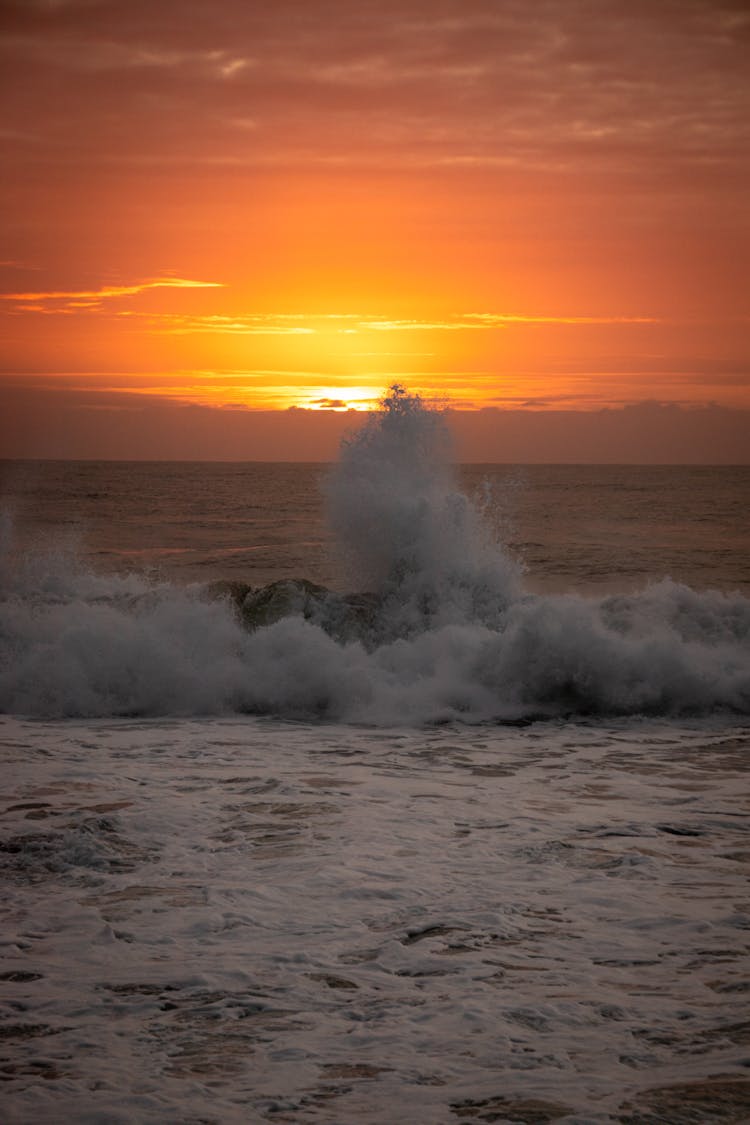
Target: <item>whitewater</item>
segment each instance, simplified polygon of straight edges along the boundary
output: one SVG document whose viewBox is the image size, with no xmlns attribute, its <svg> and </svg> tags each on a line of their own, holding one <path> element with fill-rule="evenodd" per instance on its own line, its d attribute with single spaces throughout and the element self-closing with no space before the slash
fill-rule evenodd
<svg viewBox="0 0 750 1125">
<path fill-rule="evenodd" d="M 370 621 L 342 638 L 336 627 L 342 604 L 332 596 L 311 610 L 290 600 L 290 612 L 262 628 L 245 629 L 233 603 L 200 585 L 157 584 L 132 575 L 95 574 L 68 552 L 15 550 L 12 523 L 7 519 L 0 555 L 0 711 L 49 717 L 195 715 L 243 713 L 379 724 L 503 720 L 577 715 L 708 714 L 721 710 L 746 716 L 750 710 L 750 599 L 738 593 L 694 590 L 666 579 L 633 594 L 596 597 L 526 594 L 518 565 L 492 534 L 480 510 L 457 486 L 442 415 L 398 387 L 384 401 L 382 410 L 348 440 L 326 484 L 330 520 L 349 583 L 373 597 Z"/>
<path fill-rule="evenodd" d="M 750 1120 L 748 748 L 750 744 L 750 599 L 738 589 L 700 589 L 667 577 L 618 592 L 540 592 L 492 517 L 494 497 L 468 495 L 451 463 L 449 438 L 442 413 L 397 386 L 346 443 L 323 483 L 339 582 L 312 582 L 304 571 L 265 581 L 175 580 L 93 565 L 79 544 L 23 534 L 11 505 L 0 528 L 0 860 L 1 872 L 0 1063 L 4 1119 L 11 1122 L 154 1123 L 308 1122 L 312 1125 L 455 1125 L 466 1122 L 661 1124 Z"/>
</svg>

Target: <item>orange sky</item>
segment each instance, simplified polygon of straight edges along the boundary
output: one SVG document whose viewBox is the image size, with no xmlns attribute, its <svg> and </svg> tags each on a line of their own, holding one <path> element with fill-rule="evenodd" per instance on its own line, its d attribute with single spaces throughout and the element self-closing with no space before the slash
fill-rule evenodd
<svg viewBox="0 0 750 1125">
<path fill-rule="evenodd" d="M 534 0 L 276 0 L 18 0 L 4 3 L 0 28 L 1 114 L 6 171 L 0 190 L 3 244 L 0 248 L 0 436 L 7 456 L 227 456 L 221 421 L 240 413 L 282 411 L 270 445 L 245 418 L 246 446 L 231 444 L 233 458 L 332 456 L 340 427 L 298 413 L 367 408 L 394 378 L 461 411 L 462 455 L 505 460 L 499 438 L 511 416 L 540 415 L 514 458 L 549 459 L 542 433 L 557 433 L 561 460 L 601 458 L 601 420 L 616 414 L 623 426 L 622 459 L 687 457 L 675 434 L 698 432 L 696 459 L 746 459 L 750 448 L 748 166 L 750 159 L 750 10 L 738 0 Z M 653 450 L 640 442 L 644 403 L 662 420 Z M 190 417 L 195 448 L 183 432 Z"/>
</svg>

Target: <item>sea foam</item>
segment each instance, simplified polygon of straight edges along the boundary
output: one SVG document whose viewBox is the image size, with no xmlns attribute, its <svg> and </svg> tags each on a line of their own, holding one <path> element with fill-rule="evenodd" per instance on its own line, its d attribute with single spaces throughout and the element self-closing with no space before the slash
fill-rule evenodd
<svg viewBox="0 0 750 1125">
<path fill-rule="evenodd" d="M 324 619 L 306 620 L 299 612 L 252 631 L 243 626 L 231 602 L 208 598 L 204 589 L 149 582 L 136 575 L 96 575 L 69 551 L 20 552 L 7 522 L 0 538 L 0 711 L 40 716 L 188 715 L 246 713 L 384 724 L 461 720 L 470 722 L 575 715 L 750 713 L 750 600 L 737 593 L 697 592 L 667 579 L 636 594 L 591 598 L 574 595 L 539 596 L 524 591 L 520 568 L 495 538 L 477 506 L 459 490 L 450 462 L 448 438 L 442 414 L 395 386 L 363 427 L 347 440 L 325 486 L 329 513 L 349 582 L 372 595 L 375 610 L 369 627 L 358 639 L 336 640 Z"/>
</svg>

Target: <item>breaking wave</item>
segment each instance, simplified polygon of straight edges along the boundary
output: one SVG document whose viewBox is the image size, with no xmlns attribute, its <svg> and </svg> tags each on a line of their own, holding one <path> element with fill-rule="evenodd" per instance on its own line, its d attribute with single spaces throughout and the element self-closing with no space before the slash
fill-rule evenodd
<svg viewBox="0 0 750 1125">
<path fill-rule="evenodd" d="M 537 596 L 524 592 L 520 569 L 494 538 L 476 506 L 457 488 L 442 416 L 396 386 L 363 428 L 346 441 L 326 487 L 330 518 L 355 595 L 342 596 L 305 582 L 279 583 L 258 592 L 234 583 L 205 588 L 150 583 L 137 575 L 115 576 L 94 574 L 69 551 L 25 553 L 15 544 L 10 526 L 0 529 L 0 711 L 46 717 L 249 713 L 384 724 L 447 721 L 512 721 L 524 718 L 583 715 L 750 713 L 750 600 L 737 593 L 699 592 L 665 579 L 637 594 L 593 598 L 576 595 Z"/>
</svg>

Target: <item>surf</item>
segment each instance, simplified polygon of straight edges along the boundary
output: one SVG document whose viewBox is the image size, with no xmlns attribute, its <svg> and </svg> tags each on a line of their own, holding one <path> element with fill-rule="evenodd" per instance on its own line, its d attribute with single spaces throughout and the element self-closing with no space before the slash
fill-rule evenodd
<svg viewBox="0 0 750 1125">
<path fill-rule="evenodd" d="M 0 711 L 46 717 L 201 715 L 242 713 L 379 724 L 500 721 L 573 716 L 746 714 L 750 713 L 750 601 L 740 594 L 694 590 L 666 579 L 634 594 L 597 597 L 531 594 L 524 586 L 523 571 L 479 505 L 459 488 L 444 413 L 395 384 L 363 426 L 347 437 L 323 488 L 347 593 L 299 579 L 257 588 L 239 582 L 179 585 L 130 574 L 100 574 L 85 565 L 72 548 L 20 549 L 7 518 L 0 539 Z"/>
</svg>

